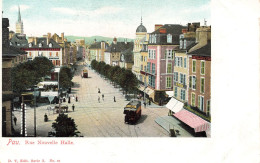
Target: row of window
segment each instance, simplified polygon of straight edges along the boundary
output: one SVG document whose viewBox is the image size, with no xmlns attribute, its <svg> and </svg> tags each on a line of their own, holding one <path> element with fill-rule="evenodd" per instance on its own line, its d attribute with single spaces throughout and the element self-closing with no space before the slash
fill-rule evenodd
<svg viewBox="0 0 260 163">
<path fill-rule="evenodd" d="M 186 96 L 186 92 L 185 89 L 181 89 L 180 94 L 180 96 L 181 100 L 185 101 L 186 99 L 185 100 Z M 178 93 L 178 87 L 175 87 L 174 94 L 174 95 L 177 99 Z"/>
<path fill-rule="evenodd" d="M 53 52 L 49 52 L 49 53 L 50 58 L 53 54 Z M 32 52 L 29 52 L 29 57 L 32 57 Z M 59 57 L 59 52 L 56 52 L 56 57 Z M 40 53 L 41 52 L 38 52 L 38 56 Z M 41 54 L 42 55 L 43 55 L 42 51 Z"/>
<path fill-rule="evenodd" d="M 149 75 L 148 80 L 149 87 L 150 86 L 154 88 L 155 86 L 155 76 Z"/>
<path fill-rule="evenodd" d="M 196 83 L 197 81 L 196 76 L 190 76 L 189 79 L 190 80 L 189 83 L 189 87 L 194 90 L 196 90 Z M 200 78 L 200 91 L 201 93 L 205 93 L 205 78 L 201 77 L 203 78 Z"/>
<path fill-rule="evenodd" d="M 197 105 L 200 110 L 203 111 L 204 111 L 204 96 L 199 95 L 198 98 L 198 105 Z M 195 104 L 196 98 L 196 94 L 195 93 L 191 93 L 191 105 L 195 107 L 196 105 Z M 210 100 L 208 100 L 206 106 L 206 110 L 207 108 L 206 112 L 209 116 L 210 112 Z"/>
<path fill-rule="evenodd" d="M 27 60 L 27 56 L 25 55 L 20 55 L 22 56 L 18 56 L 13 59 L 12 62 L 13 63 L 26 61 Z"/>
<path fill-rule="evenodd" d="M 141 56 L 141 61 L 147 62 L 145 61 L 147 61 L 147 57 L 145 56 Z"/>
<path fill-rule="evenodd" d="M 174 51 L 170 49 L 171 50 L 167 49 L 165 51 L 165 59 L 173 59 L 174 57 Z"/>
<path fill-rule="evenodd" d="M 180 84 L 186 85 L 186 74 L 184 74 L 180 73 L 180 79 L 179 77 L 178 73 L 179 74 L 178 72 L 174 72 L 174 81 L 177 82 L 182 83 Z"/>
<path fill-rule="evenodd" d="M 44 45 L 41 43 L 39 43 L 39 47 L 42 47 Z M 49 43 L 49 47 L 51 48 L 53 44 L 51 43 Z M 32 43 L 29 43 L 29 47 L 32 47 Z"/>
<path fill-rule="evenodd" d="M 149 49 L 148 52 L 148 59 L 155 59 L 156 57 L 155 50 L 153 50 Z"/>
<path fill-rule="evenodd" d="M 156 37 L 157 39 L 157 34 L 154 34 L 150 35 L 149 43 L 156 43 L 157 42 Z M 167 34 L 167 43 L 172 43 L 172 35 L 171 34 Z"/>
<path fill-rule="evenodd" d="M 155 65 L 156 64 L 152 63 L 152 72 L 151 69 L 151 63 L 149 61 L 147 64 L 147 72 L 154 74 L 155 74 Z"/>
<path fill-rule="evenodd" d="M 201 60 L 200 71 L 201 75 L 204 75 L 205 73 L 205 61 L 203 60 Z M 193 61 L 192 59 L 192 73 L 196 73 L 196 62 L 198 62 L 194 59 Z"/>
<path fill-rule="evenodd" d="M 175 57 L 175 62 L 174 63 L 176 67 L 182 67 L 187 68 L 187 58 L 185 57 Z"/>
</svg>

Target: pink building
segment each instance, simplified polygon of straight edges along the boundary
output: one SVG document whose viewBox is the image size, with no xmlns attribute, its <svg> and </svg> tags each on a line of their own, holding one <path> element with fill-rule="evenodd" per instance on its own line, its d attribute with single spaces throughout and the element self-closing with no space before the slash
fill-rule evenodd
<svg viewBox="0 0 260 163">
<path fill-rule="evenodd" d="M 156 103 L 163 104 L 166 99 L 165 95 L 165 91 L 172 91 L 173 87 L 174 61 L 174 51 L 179 45 L 179 35 L 182 34 L 182 29 L 186 28 L 185 26 L 173 24 L 167 24 L 163 25 L 155 25 L 155 31 L 150 34 L 148 46 L 148 56 L 147 69 L 146 71 L 148 75 L 148 87 L 154 91 L 150 96 Z"/>
</svg>

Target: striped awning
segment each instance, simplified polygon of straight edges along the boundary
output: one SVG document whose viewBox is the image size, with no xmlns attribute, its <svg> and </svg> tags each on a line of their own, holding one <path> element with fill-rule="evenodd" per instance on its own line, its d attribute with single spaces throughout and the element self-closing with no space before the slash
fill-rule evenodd
<svg viewBox="0 0 260 163">
<path fill-rule="evenodd" d="M 195 132 L 199 132 L 206 131 L 208 130 L 210 126 L 209 122 L 206 121 L 194 114 L 184 109 L 174 114 L 174 116 L 180 120 L 181 121 L 193 128 L 194 128 Z"/>
</svg>

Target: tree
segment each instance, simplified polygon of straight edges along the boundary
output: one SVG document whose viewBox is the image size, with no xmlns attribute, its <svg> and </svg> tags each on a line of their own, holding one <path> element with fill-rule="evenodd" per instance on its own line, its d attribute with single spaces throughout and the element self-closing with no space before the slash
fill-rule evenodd
<svg viewBox="0 0 260 163">
<path fill-rule="evenodd" d="M 35 70 L 37 70 L 37 76 L 40 77 L 40 78 L 50 74 L 52 69 L 54 68 L 54 66 L 50 60 L 48 58 L 44 57 L 35 57 L 33 61 L 32 62 L 33 65 Z"/>
<path fill-rule="evenodd" d="M 56 133 L 53 134 L 57 137 L 68 137 L 79 136 L 78 134 L 81 132 L 77 131 L 77 126 L 72 118 L 68 117 L 68 115 L 61 113 L 63 114 L 59 114 L 59 115 L 55 121 L 55 122 L 52 123 L 52 126 L 56 132 Z"/>
<path fill-rule="evenodd" d="M 122 88 L 126 91 L 126 93 L 130 91 L 136 91 L 138 85 L 138 81 L 135 75 L 129 70 L 125 70 L 125 72 L 120 74 L 119 77 L 119 83 Z"/>
<path fill-rule="evenodd" d="M 21 63 L 15 67 L 13 67 L 11 71 L 12 87 L 14 92 L 19 93 L 26 89 L 31 88 L 35 85 L 37 84 L 41 81 L 43 77 L 50 74 L 52 68 L 54 67 L 51 61 L 50 61 L 45 57 L 36 57 L 33 61 L 29 61 L 22 63 Z"/>
<path fill-rule="evenodd" d="M 66 66 L 62 66 L 64 67 L 61 67 L 59 74 L 59 83 L 61 88 L 68 89 L 72 86 L 73 83 L 72 82 L 73 75 L 70 68 Z"/>
</svg>

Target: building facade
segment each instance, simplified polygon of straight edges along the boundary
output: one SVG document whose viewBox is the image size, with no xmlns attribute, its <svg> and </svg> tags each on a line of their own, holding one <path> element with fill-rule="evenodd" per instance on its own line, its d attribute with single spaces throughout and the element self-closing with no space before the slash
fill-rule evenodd
<svg viewBox="0 0 260 163">
<path fill-rule="evenodd" d="M 209 116 L 210 116 L 210 112 L 211 105 L 210 107 L 211 95 L 211 44 L 209 41 L 206 45 L 200 48 L 195 50 L 188 53 L 189 57 L 189 94 L 188 103 L 192 108 L 197 109 Z"/>
<path fill-rule="evenodd" d="M 134 64 L 132 70 L 132 71 L 136 76 L 138 80 L 142 82 L 142 76 L 140 72 L 141 70 L 141 51 L 143 47 L 143 45 L 146 40 L 146 38 L 147 30 L 145 26 L 143 26 L 142 21 L 142 17 L 141 19 L 141 24 L 137 27 L 136 32 L 136 37 L 134 41 L 134 47 L 133 51 L 134 55 Z"/>
<path fill-rule="evenodd" d="M 91 44 L 89 48 L 89 50 L 91 61 L 94 60 L 98 61 L 99 62 L 103 61 L 105 60 L 104 56 L 106 48 L 109 46 L 108 43 L 104 42 L 106 41 L 96 42 L 96 41 L 95 39 L 94 43 Z"/>
<path fill-rule="evenodd" d="M 13 135 L 12 131 L 13 125 L 13 120 L 12 111 L 13 101 L 14 95 L 12 89 L 11 72 L 11 68 L 22 62 L 26 62 L 27 60 L 26 52 L 21 50 L 20 49 L 13 46 L 10 46 L 9 37 L 9 20 L 6 18 L 2 18 L 2 135 L 3 137 L 7 136 L 11 136 Z"/>
<path fill-rule="evenodd" d="M 34 37 L 33 41 L 28 43 L 28 45 L 21 48 L 21 50 L 23 50 L 27 52 L 27 56 L 28 60 L 32 60 L 36 57 L 40 56 L 44 56 L 48 58 L 53 64 L 55 66 L 62 66 L 63 61 L 62 60 L 62 47 L 52 39 L 42 37 L 36 38 L 38 37 Z"/>
<path fill-rule="evenodd" d="M 155 93 L 151 97 L 155 102 L 159 104 L 163 104 L 166 98 L 165 93 L 166 91 L 170 91 L 173 89 L 174 59 L 174 50 L 178 49 L 179 43 L 179 35 L 182 34 L 182 29 L 187 28 L 181 25 L 171 24 L 167 24 L 163 25 L 155 25 L 155 31 L 151 33 L 149 37 L 148 50 L 148 60 L 147 65 L 148 81 L 148 85 Z"/>
</svg>

